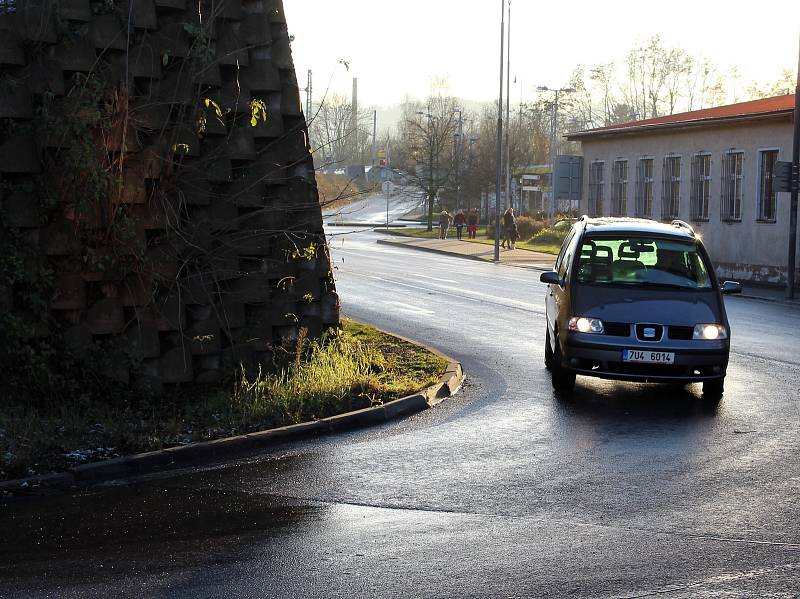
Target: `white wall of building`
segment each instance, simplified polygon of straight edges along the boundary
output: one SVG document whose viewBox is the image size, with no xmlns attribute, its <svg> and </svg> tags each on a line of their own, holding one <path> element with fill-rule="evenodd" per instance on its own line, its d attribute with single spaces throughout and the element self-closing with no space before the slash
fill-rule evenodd
<svg viewBox="0 0 800 599">
<path fill-rule="evenodd" d="M 790 162 L 792 155 L 792 121 L 778 121 L 731 124 L 700 128 L 668 129 L 648 134 L 632 134 L 582 140 L 584 160 L 584 179 L 580 213 L 600 216 L 589 212 L 589 173 L 593 162 L 604 161 L 602 215 L 610 215 L 612 207 L 612 172 L 614 160 L 628 160 L 627 216 L 635 216 L 637 163 L 640 156 L 654 157 L 652 218 L 661 219 L 663 159 L 668 155 L 681 155 L 680 207 L 679 218 L 690 223 L 701 236 L 721 277 L 785 285 L 789 232 L 789 193 L 777 193 L 776 223 L 758 222 L 758 198 L 760 175 L 760 150 L 778 149 L 778 160 Z M 721 216 L 723 155 L 730 150 L 744 151 L 744 168 L 741 222 L 724 222 Z M 690 210 L 691 161 L 693 154 L 707 152 L 711 154 L 711 170 L 709 216 L 708 222 L 692 221 Z M 800 260 L 800 242 L 797 255 Z"/>
</svg>

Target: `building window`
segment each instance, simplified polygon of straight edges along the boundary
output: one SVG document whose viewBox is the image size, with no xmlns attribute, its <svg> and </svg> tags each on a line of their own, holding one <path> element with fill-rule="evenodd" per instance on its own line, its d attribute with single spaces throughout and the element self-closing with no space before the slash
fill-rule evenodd
<svg viewBox="0 0 800 599">
<path fill-rule="evenodd" d="M 741 212 L 743 188 L 743 171 L 744 153 L 739 151 L 729 151 L 723 156 L 721 218 L 723 222 L 736 222 L 741 221 Z"/>
<path fill-rule="evenodd" d="M 709 210 L 711 179 L 711 154 L 700 153 L 702 154 L 695 154 L 692 158 L 692 173 L 690 199 L 691 207 L 691 219 L 695 221 L 707 221 L 709 217 Z"/>
<path fill-rule="evenodd" d="M 603 212 L 603 198 L 604 176 L 604 162 L 601 161 L 591 162 L 590 168 L 589 191 L 589 213 L 593 216 L 602 216 Z"/>
<path fill-rule="evenodd" d="M 654 163 L 654 158 L 640 158 L 637 167 L 636 212 L 636 216 L 645 217 L 650 217 L 652 214 Z"/>
<path fill-rule="evenodd" d="M 0 0 L 0 14 L 7 13 L 12 13 L 16 12 L 16 0 Z"/>
<path fill-rule="evenodd" d="M 666 156 L 663 163 L 662 182 L 662 220 L 670 220 L 679 218 L 680 204 L 681 159 L 681 156 Z"/>
<path fill-rule="evenodd" d="M 612 186 L 612 202 L 611 213 L 615 216 L 625 216 L 627 213 L 627 200 L 628 164 L 627 160 L 618 160 L 613 163 Z"/>
<path fill-rule="evenodd" d="M 775 170 L 778 154 L 777 150 L 760 151 L 759 180 L 758 213 L 758 220 L 762 222 L 768 222 L 772 223 L 776 222 L 776 194 L 774 186 Z"/>
</svg>

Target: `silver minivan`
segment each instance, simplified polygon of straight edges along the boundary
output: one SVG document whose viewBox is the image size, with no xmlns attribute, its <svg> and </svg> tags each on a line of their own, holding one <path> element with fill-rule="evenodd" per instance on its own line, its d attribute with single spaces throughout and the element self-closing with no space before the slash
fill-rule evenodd
<svg viewBox="0 0 800 599">
<path fill-rule="evenodd" d="M 631 218 L 589 218 L 584 216 L 574 224 L 564 241 L 553 271 L 542 273 L 541 281 L 548 284 L 546 299 L 545 364 L 551 372 L 553 388 L 560 391 L 571 390 L 578 374 L 603 378 L 633 381 L 683 383 L 702 382 L 704 398 L 719 399 L 723 393 L 730 346 L 730 330 L 722 295 L 741 292 L 741 284 L 729 281 L 719 284 L 702 242 L 689 225 L 681 221 L 667 223 Z"/>
</svg>

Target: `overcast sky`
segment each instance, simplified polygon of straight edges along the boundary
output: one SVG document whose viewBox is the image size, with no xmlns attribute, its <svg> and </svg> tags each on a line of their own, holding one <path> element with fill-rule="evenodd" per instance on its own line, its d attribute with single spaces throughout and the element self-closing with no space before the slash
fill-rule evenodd
<svg viewBox="0 0 800 599">
<path fill-rule="evenodd" d="M 319 100 L 331 80 L 331 91 L 350 94 L 352 76 L 358 77 L 360 105 L 388 105 L 401 101 L 406 94 L 423 99 L 430 92 L 433 77 L 447 77 L 451 95 L 481 101 L 496 99 L 498 91 L 500 3 L 494 0 L 284 0 L 289 32 L 294 35 L 293 52 L 301 87 L 305 87 L 306 70 L 313 69 L 315 102 Z M 724 70 L 738 66 L 743 88 L 750 80 L 769 81 L 777 79 L 784 68 L 796 69 L 800 31 L 800 0 L 777 0 L 759 3 L 728 0 L 673 0 L 667 3 L 626 0 L 588 1 L 582 0 L 554 1 L 512 0 L 512 72 L 518 82 L 511 94 L 513 100 L 532 98 L 535 85 L 563 86 L 575 65 L 621 61 L 632 46 L 659 32 L 667 45 L 679 46 L 694 54 L 702 54 Z M 336 62 L 341 58 L 351 63 L 349 72 Z"/>
</svg>

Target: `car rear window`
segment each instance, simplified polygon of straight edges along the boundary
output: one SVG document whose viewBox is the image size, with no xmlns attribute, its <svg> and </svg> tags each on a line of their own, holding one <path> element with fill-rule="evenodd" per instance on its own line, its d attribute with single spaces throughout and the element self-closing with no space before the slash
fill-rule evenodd
<svg viewBox="0 0 800 599">
<path fill-rule="evenodd" d="M 578 264 L 577 283 L 593 285 L 617 285 L 690 289 L 710 289 L 712 285 L 708 267 L 694 242 L 641 237 L 621 237 L 599 238 L 588 237 L 583 240 Z"/>
</svg>

